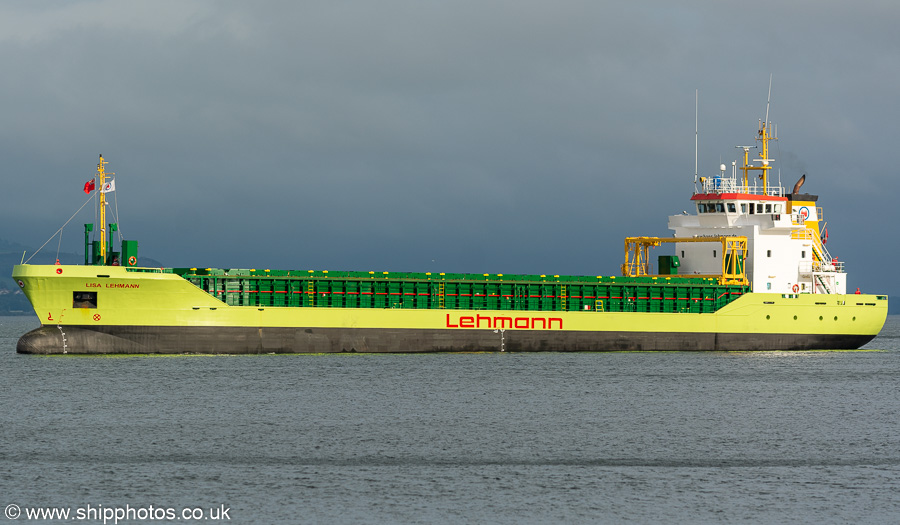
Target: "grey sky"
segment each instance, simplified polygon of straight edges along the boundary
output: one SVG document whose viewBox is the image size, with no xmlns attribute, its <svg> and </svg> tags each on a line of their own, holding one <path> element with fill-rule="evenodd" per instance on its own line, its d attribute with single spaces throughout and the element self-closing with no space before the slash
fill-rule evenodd
<svg viewBox="0 0 900 525">
<path fill-rule="evenodd" d="M 127 2 L 107 1 L 0 3 L 3 124 L 0 128 L 5 182 L 0 217 L 0 237 L 37 248 L 86 200 L 81 189 L 102 153 L 117 176 L 117 198 L 124 237 L 140 240 L 140 253 L 172 266 L 616 275 L 623 258 L 622 238 L 629 235 L 668 235 L 666 216 L 688 209 L 694 168 L 694 90 L 700 90 L 700 172 L 707 176 L 739 156 L 733 146 L 752 143 L 765 106 L 770 72 L 774 77 L 770 115 L 780 134 L 774 151 L 784 186 L 807 173 L 806 191 L 820 195 L 829 229 L 829 250 L 848 264 L 849 288 L 881 293 L 900 291 L 892 269 L 899 255 L 893 233 L 898 222 L 896 158 L 900 81 L 900 5 L 895 2 L 671 2 L 525 1 Z M 81 224 L 94 220 L 90 206 L 63 231 L 63 251 L 82 252 Z"/>
</svg>

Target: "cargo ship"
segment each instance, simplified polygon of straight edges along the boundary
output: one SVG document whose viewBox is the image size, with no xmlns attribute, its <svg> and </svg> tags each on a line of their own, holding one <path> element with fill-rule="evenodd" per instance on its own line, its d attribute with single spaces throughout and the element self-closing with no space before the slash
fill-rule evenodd
<svg viewBox="0 0 900 525">
<path fill-rule="evenodd" d="M 117 250 L 112 233 L 118 225 L 106 222 L 106 195 L 111 188 L 101 154 L 95 179 L 84 186 L 99 200 L 99 228 L 85 224 L 85 265 L 16 265 L 12 273 L 43 325 L 19 338 L 16 351 L 29 354 L 312 353 L 351 352 L 720 351 L 856 349 L 874 338 L 885 324 L 888 296 L 847 292 L 846 266 L 826 250 L 827 230 L 817 196 L 801 192 L 805 174 L 789 193 L 771 181 L 769 116 L 759 124 L 755 147 L 743 147 L 743 164 L 733 163 L 730 173 L 724 163 L 713 177 L 695 177 L 690 212 L 668 217 L 672 237 L 626 237 L 621 275 L 594 276 L 376 272 L 143 267 L 138 260 L 138 242 L 120 239 Z M 651 261 L 650 250 L 662 246 L 669 252 Z M 759 159 L 750 159 L 750 149 L 759 149 Z"/>
</svg>

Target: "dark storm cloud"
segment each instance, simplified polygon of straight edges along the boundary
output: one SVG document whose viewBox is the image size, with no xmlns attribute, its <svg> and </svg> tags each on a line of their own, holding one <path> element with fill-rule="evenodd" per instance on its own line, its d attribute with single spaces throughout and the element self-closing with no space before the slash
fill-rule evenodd
<svg viewBox="0 0 900 525">
<path fill-rule="evenodd" d="M 700 89 L 700 171 L 705 175 L 738 157 L 734 145 L 752 143 L 758 119 L 764 116 L 769 73 L 774 75 L 771 117 L 779 125 L 784 185 L 808 170 L 807 190 L 821 194 L 836 251 L 847 251 L 852 283 L 878 273 L 877 261 L 864 255 L 870 225 L 858 210 L 881 206 L 894 213 L 885 196 L 899 189 L 889 156 L 897 131 L 898 44 L 892 36 L 899 9 L 890 3 L 762 2 L 749 9 L 742 3 L 601 2 L 82 2 L 35 3 L 0 8 L 5 125 L 0 136 L 7 172 L 2 237 L 37 246 L 83 202 L 79 187 L 91 176 L 97 153 L 104 153 L 117 175 L 124 234 L 140 239 L 142 252 L 172 265 L 609 274 L 617 272 L 624 235 L 665 234 L 666 215 L 686 209 L 693 176 L 694 89 Z M 73 222 L 63 240 L 80 252 L 80 223 L 93 220 L 89 215 Z"/>
</svg>

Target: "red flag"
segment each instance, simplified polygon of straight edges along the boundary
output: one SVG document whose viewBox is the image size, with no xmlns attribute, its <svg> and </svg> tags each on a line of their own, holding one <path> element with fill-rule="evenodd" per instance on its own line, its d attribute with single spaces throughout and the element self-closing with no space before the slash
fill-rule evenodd
<svg viewBox="0 0 900 525">
<path fill-rule="evenodd" d="M 90 192 L 95 190 L 95 183 L 94 179 L 92 179 L 84 184 L 84 192 L 88 194 L 90 193 Z"/>
</svg>

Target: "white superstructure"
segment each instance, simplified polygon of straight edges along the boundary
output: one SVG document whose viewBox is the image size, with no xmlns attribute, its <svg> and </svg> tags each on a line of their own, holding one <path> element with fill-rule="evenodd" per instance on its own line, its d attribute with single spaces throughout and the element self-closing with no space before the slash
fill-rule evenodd
<svg viewBox="0 0 900 525">
<path fill-rule="evenodd" d="M 702 242 L 677 242 L 677 238 L 717 238 L 725 236 L 747 237 L 747 248 L 744 257 L 744 270 L 754 292 L 837 294 L 846 294 L 846 273 L 842 262 L 831 256 L 826 248 L 827 232 L 824 227 L 822 209 L 816 206 L 817 196 L 799 193 L 805 174 L 789 194 L 783 188 L 768 185 L 767 173 L 773 160 L 768 158 L 768 141 L 776 138 L 768 136 L 768 123 L 761 122 L 757 140 L 762 142 L 762 157 L 749 161 L 749 147 L 744 147 L 744 163 L 739 168 L 734 162 L 731 174 L 726 174 L 725 164 L 715 177 L 700 179 L 701 188 L 691 198 L 696 213 L 669 216 L 668 227 L 675 232 L 675 252 L 680 264 L 678 275 L 713 275 L 721 272 L 724 254 L 719 244 Z M 761 184 L 749 185 L 751 172 L 759 171 Z"/>
</svg>

